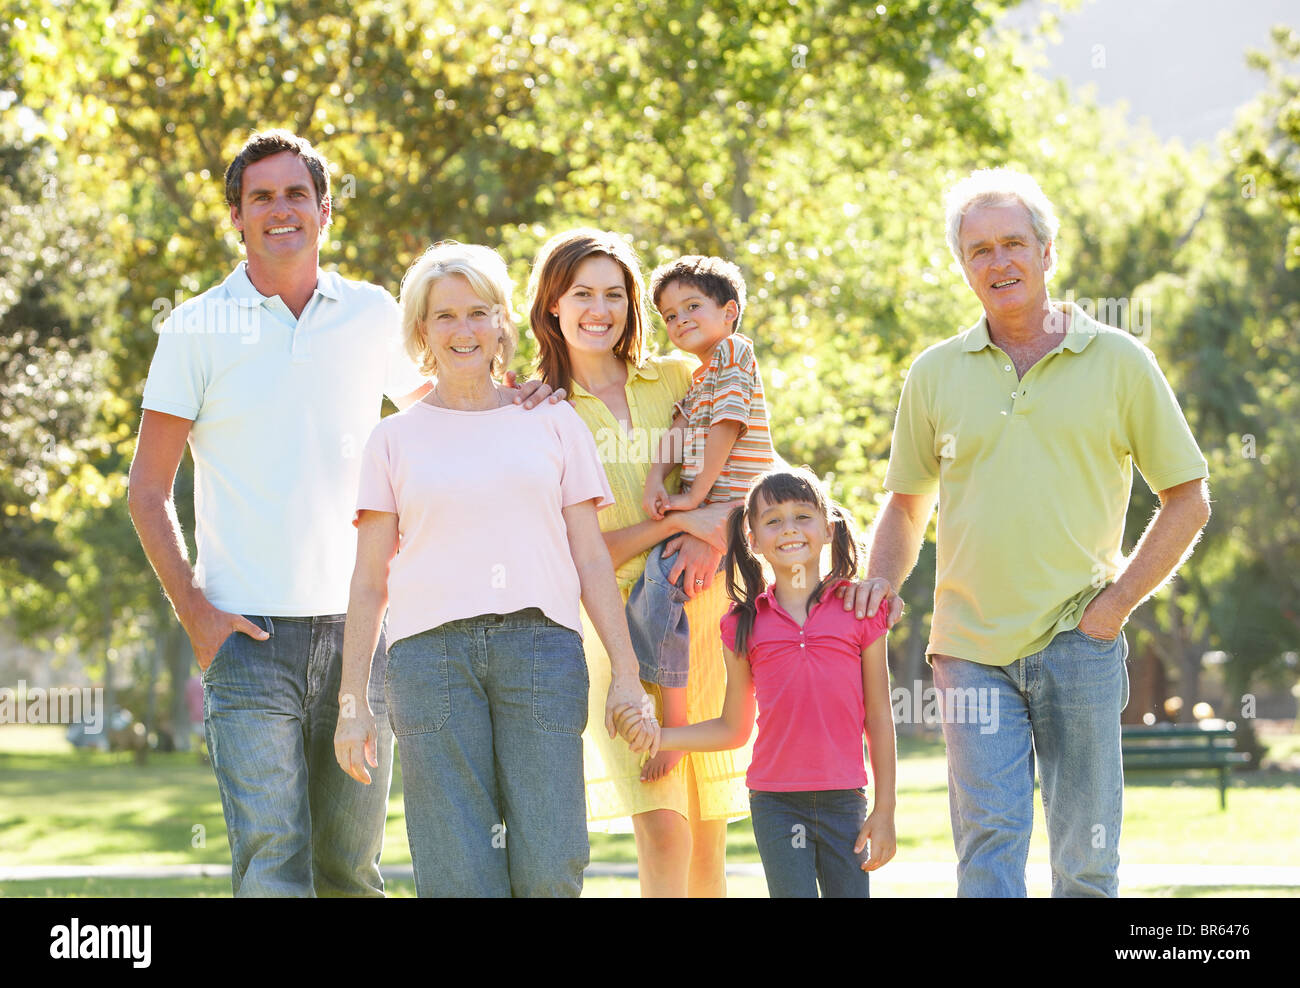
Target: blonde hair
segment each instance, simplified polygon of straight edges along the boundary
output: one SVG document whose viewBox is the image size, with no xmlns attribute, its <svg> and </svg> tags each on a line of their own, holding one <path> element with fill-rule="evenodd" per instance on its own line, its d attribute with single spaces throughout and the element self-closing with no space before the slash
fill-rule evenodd
<svg viewBox="0 0 1300 988">
<path fill-rule="evenodd" d="M 400 301 L 403 344 L 408 354 L 425 376 L 434 376 L 437 372 L 437 361 L 427 342 L 425 331 L 430 293 L 434 284 L 445 277 L 456 275 L 463 277 L 477 296 L 491 305 L 498 316 L 502 340 L 490 366 L 494 377 L 504 372 L 514 354 L 519 339 L 512 312 L 513 284 L 504 261 L 496 251 L 485 246 L 443 240 L 428 248 L 408 269 L 401 282 Z"/>
</svg>

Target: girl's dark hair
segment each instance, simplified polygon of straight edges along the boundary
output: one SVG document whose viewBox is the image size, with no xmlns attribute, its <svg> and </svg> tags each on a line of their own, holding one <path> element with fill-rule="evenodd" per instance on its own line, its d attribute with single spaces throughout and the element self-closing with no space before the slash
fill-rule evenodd
<svg viewBox="0 0 1300 988">
<path fill-rule="evenodd" d="M 750 548 L 746 535 L 746 525 L 752 528 L 760 497 L 768 506 L 794 502 L 812 504 L 826 521 L 831 532 L 832 546 L 830 571 L 813 590 L 809 599 L 809 606 L 820 601 L 826 589 L 843 579 L 855 579 L 858 569 L 859 549 L 856 529 L 849 514 L 824 493 L 816 476 L 809 470 L 800 467 L 769 471 L 760 477 L 750 492 L 744 507 L 732 510 L 727 523 L 726 588 L 738 618 L 735 636 L 735 654 L 746 655 L 757 612 L 756 601 L 766 588 L 760 561 Z"/>
</svg>

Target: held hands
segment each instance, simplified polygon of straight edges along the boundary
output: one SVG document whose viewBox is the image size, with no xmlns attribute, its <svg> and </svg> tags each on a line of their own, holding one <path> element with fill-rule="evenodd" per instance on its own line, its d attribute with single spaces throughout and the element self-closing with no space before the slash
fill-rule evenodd
<svg viewBox="0 0 1300 988">
<path fill-rule="evenodd" d="M 611 739 L 616 733 L 627 741 L 633 752 L 647 752 L 652 758 L 658 753 L 661 736 L 661 728 L 654 714 L 654 704 L 649 696 L 643 694 L 639 703 L 619 702 L 607 719 L 607 724 L 613 723 L 610 732 Z"/>
<path fill-rule="evenodd" d="M 699 506 L 699 502 L 696 496 L 689 492 L 685 492 L 674 495 L 670 495 L 666 497 L 666 502 L 664 506 L 664 511 L 688 511 L 693 510 Z"/>
<path fill-rule="evenodd" d="M 642 505 L 648 516 L 657 521 L 662 520 L 667 511 L 691 511 L 698 507 L 697 499 L 689 493 L 668 494 L 662 482 L 656 481 L 652 478 L 648 478 Z"/>
<path fill-rule="evenodd" d="M 862 870 L 869 872 L 876 870 L 892 859 L 896 855 L 897 845 L 894 821 L 892 812 L 878 808 L 871 812 L 862 827 L 854 846 L 855 855 L 861 853 L 864 847 L 870 846 L 869 856 L 861 865 Z"/>
<path fill-rule="evenodd" d="M 654 520 L 658 521 L 663 519 L 665 511 L 669 509 L 670 496 L 661 480 L 656 480 L 653 475 L 647 477 L 643 499 L 643 507 L 648 516 Z"/>
<path fill-rule="evenodd" d="M 339 714 L 334 741 L 336 758 L 341 768 L 351 777 L 364 784 L 371 784 L 371 777 L 366 767 L 378 768 L 376 721 L 367 699 L 363 695 L 359 700 L 354 694 L 344 693 L 339 696 Z"/>
</svg>

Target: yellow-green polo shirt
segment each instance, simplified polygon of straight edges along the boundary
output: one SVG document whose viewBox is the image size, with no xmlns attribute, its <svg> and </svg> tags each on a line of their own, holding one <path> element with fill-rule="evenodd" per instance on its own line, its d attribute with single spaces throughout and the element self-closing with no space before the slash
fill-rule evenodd
<svg viewBox="0 0 1300 988">
<path fill-rule="evenodd" d="M 928 654 L 942 654 L 993 665 L 1006 665 L 1042 649 L 1057 633 L 1076 627 L 1088 603 L 1115 577 L 1122 563 L 1122 538 L 1134 463 L 1154 492 L 1208 476 L 1207 464 L 1151 351 L 1127 333 L 1099 323 L 1072 304 L 1070 326 L 1061 343 L 1018 379 L 1011 359 L 990 341 L 985 317 L 965 332 L 926 349 L 910 367 L 900 400 L 885 487 L 902 494 L 939 494 L 936 590 Z"/>
</svg>

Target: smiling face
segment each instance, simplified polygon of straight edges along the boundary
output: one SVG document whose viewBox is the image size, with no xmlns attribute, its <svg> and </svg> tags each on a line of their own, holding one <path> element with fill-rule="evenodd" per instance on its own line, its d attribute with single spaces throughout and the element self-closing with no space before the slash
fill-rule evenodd
<svg viewBox="0 0 1300 988">
<path fill-rule="evenodd" d="M 660 290 L 657 306 L 663 318 L 671 340 L 679 349 L 704 359 L 713 352 L 717 344 L 732 333 L 738 313 L 737 303 L 731 299 L 721 306 L 697 287 L 680 279 L 664 285 Z"/>
<path fill-rule="evenodd" d="M 1046 312 L 1048 304 L 1044 273 L 1050 268 L 1051 244 L 1040 244 L 1034 233 L 1028 210 L 1018 200 L 1005 203 L 972 207 L 962 220 L 959 238 L 963 268 L 969 283 L 991 319 L 1007 318 L 1034 312 Z"/>
<path fill-rule="evenodd" d="M 463 275 L 449 274 L 433 282 L 428 290 L 427 314 L 424 324 L 424 338 L 435 359 L 439 379 L 450 382 L 465 383 L 490 379 L 492 362 L 502 343 L 502 331 L 497 311 L 491 303 L 479 297 Z"/>
<path fill-rule="evenodd" d="M 755 509 L 751 518 L 750 541 L 755 553 L 762 556 L 776 569 L 787 569 L 800 565 L 816 573 L 822 549 L 831 537 L 827 522 L 815 504 L 800 500 L 793 500 L 771 505 L 761 494 L 756 497 Z"/>
<path fill-rule="evenodd" d="M 577 351 L 596 355 L 609 353 L 621 338 L 627 326 L 629 300 L 622 266 L 606 254 L 593 254 L 577 266 L 572 284 L 562 293 L 550 310 L 551 314 L 557 317 L 562 335 L 571 354 Z"/>
<path fill-rule="evenodd" d="M 243 235 L 250 263 L 280 265 L 294 261 L 302 261 L 316 256 L 321 232 L 328 222 L 330 207 L 328 198 L 318 202 L 312 178 L 302 157 L 286 150 L 249 164 L 243 173 L 240 207 L 231 207 L 232 223 Z"/>
</svg>

